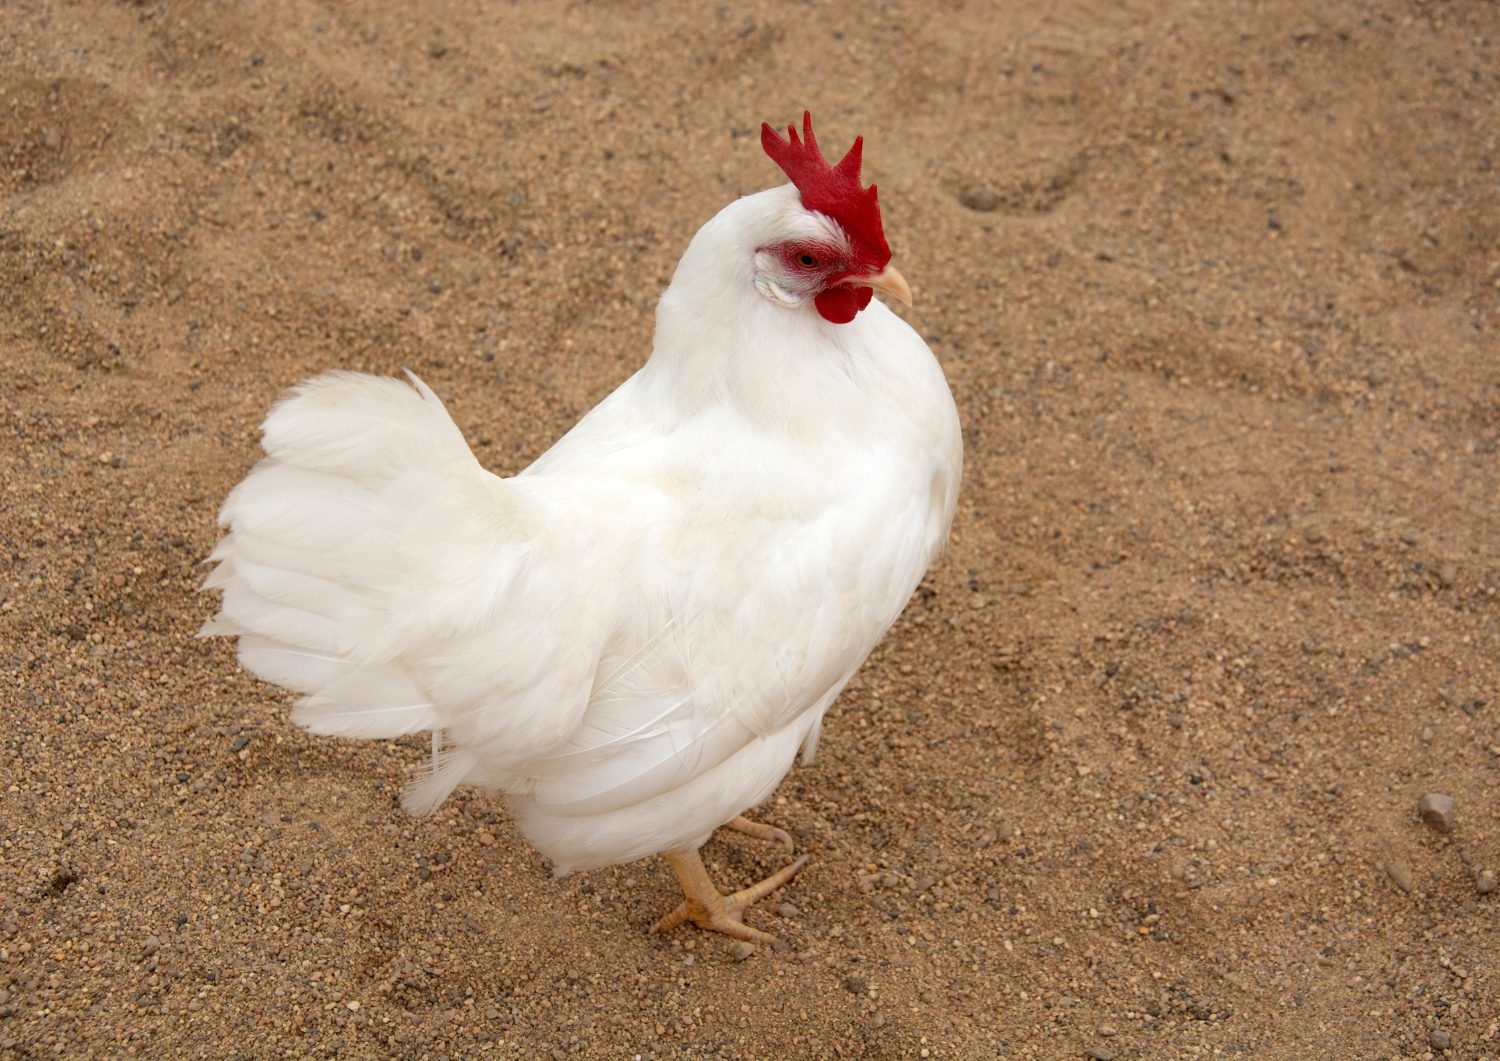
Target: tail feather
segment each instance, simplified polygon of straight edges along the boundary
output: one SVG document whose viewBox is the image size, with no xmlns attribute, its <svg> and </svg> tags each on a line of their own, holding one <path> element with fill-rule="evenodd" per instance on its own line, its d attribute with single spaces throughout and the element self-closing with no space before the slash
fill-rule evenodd
<svg viewBox="0 0 1500 1061">
<path fill-rule="evenodd" d="M 263 461 L 229 496 L 220 514 L 220 524 L 297 549 L 324 550 L 339 547 L 381 525 L 384 514 L 380 496 L 367 486 L 334 475 L 268 461 Z"/>
<path fill-rule="evenodd" d="M 388 739 L 436 728 L 438 723 L 433 703 L 413 684 L 408 676 L 396 670 L 356 671 L 336 680 L 312 695 L 301 699 L 293 712 L 293 721 L 313 732 L 325 735 L 379 739 Z"/>
<path fill-rule="evenodd" d="M 338 655 L 290 645 L 257 635 L 240 632 L 232 627 L 227 633 L 240 633 L 238 656 L 243 666 L 262 679 L 306 695 L 312 695 L 349 672 L 348 661 Z"/>
<path fill-rule="evenodd" d="M 227 621 L 239 629 L 321 652 L 347 654 L 349 635 L 336 621 L 296 607 L 279 604 L 259 596 L 242 582 L 234 582 L 223 587 L 220 611 L 216 618 Z"/>
<path fill-rule="evenodd" d="M 511 494 L 480 468 L 445 409 L 426 384 L 336 372 L 305 383 L 274 408 L 263 426 L 266 457 L 227 498 L 219 518 L 227 533 L 209 557 L 215 564 L 203 587 L 223 591 L 219 614 L 203 625 L 203 635 L 239 636 L 239 659 L 253 674 L 303 694 L 292 713 L 294 722 L 320 734 L 383 739 L 443 727 L 439 709 L 418 678 L 424 645 L 478 622 L 498 606 L 525 553 Z M 440 803 L 474 766 L 472 753 L 457 751 L 438 757 L 428 777 L 413 787 L 404 802 L 415 813 L 425 813 Z"/>
<path fill-rule="evenodd" d="M 400 472 L 431 467 L 437 461 L 472 461 L 472 453 L 436 395 L 415 376 L 408 374 L 412 386 L 395 379 L 336 371 L 304 383 L 274 409 L 264 424 L 263 445 L 271 460 L 308 470 L 338 473 L 365 482 L 378 482 Z"/>
<path fill-rule="evenodd" d="M 366 594 L 344 583 L 310 573 L 256 562 L 246 557 L 237 557 L 219 565 L 204 581 L 204 588 L 242 587 L 261 600 L 297 609 L 338 622 L 355 622 L 373 605 Z"/>
</svg>

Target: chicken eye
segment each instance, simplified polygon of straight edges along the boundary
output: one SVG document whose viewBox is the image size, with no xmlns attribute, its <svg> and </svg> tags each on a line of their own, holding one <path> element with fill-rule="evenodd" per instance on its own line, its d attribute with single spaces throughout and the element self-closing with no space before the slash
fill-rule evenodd
<svg viewBox="0 0 1500 1061">
<path fill-rule="evenodd" d="M 805 268 L 815 268 L 818 264 L 817 258 L 810 254 L 805 253 L 800 255 L 797 260 L 800 265 Z"/>
</svg>

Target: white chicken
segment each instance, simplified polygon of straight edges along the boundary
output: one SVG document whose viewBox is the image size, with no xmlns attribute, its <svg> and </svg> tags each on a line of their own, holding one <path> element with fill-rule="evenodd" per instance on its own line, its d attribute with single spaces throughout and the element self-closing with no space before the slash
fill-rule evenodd
<svg viewBox="0 0 1500 1061">
<path fill-rule="evenodd" d="M 917 333 L 870 295 L 873 288 L 910 301 L 883 236 L 875 188 L 860 185 L 861 139 L 836 167 L 826 164 L 805 114 L 802 138 L 762 128 L 762 145 L 793 182 L 730 203 L 692 239 L 657 310 L 653 349 L 646 363 L 523 473 L 502 479 L 481 467 L 438 398 L 424 383 L 333 372 L 299 386 L 264 422 L 265 457 L 225 500 L 209 586 L 223 590 L 220 611 L 203 632 L 238 637 L 238 660 L 259 677 L 302 694 L 292 719 L 315 733 L 371 739 L 433 732 L 433 769 L 402 797 L 409 812 L 429 813 L 461 783 L 501 790 L 524 836 L 563 873 L 664 854 L 678 875 L 686 900 L 654 928 L 689 922 L 751 941 L 771 938 L 743 922 L 745 908 L 800 870 L 806 856 L 756 886 L 725 896 L 711 882 L 697 851 L 721 825 L 789 843 L 788 834 L 740 816 L 769 797 L 800 750 L 810 759 L 827 708 L 898 615 L 943 544 L 953 515 L 962 459 L 958 415 L 941 369 Z"/>
</svg>

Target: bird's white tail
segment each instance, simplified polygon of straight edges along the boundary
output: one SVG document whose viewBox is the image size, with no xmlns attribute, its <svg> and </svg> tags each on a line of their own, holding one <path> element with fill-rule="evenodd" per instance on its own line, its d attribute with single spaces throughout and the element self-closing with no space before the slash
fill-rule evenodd
<svg viewBox="0 0 1500 1061">
<path fill-rule="evenodd" d="M 338 372 L 307 382 L 275 407 L 263 426 L 266 457 L 228 497 L 219 518 L 228 532 L 209 558 L 217 564 L 204 586 L 223 590 L 222 608 L 201 633 L 238 636 L 241 664 L 261 678 L 302 693 L 293 720 L 316 733 L 365 738 L 390 738 L 443 726 L 432 697 L 422 688 L 410 661 L 423 644 L 473 627 L 500 601 L 517 565 L 504 550 L 484 548 L 484 542 L 514 538 L 520 516 L 508 509 L 502 482 L 481 468 L 438 398 L 414 375 L 411 382 Z M 461 760 L 435 761 L 432 776 L 417 791 L 411 810 L 432 809 L 461 779 Z"/>
</svg>

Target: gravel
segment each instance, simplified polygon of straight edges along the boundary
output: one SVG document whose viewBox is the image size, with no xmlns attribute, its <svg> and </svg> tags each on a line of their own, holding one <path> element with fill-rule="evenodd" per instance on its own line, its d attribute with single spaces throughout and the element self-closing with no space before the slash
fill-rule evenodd
<svg viewBox="0 0 1500 1061">
<path fill-rule="evenodd" d="M 964 190 L 959 196 L 959 202 L 967 209 L 979 212 L 991 212 L 997 209 L 1001 201 L 999 195 L 992 189 L 985 187 L 974 187 Z"/>
<path fill-rule="evenodd" d="M 1494 501 L 1500 494 L 1494 181 L 1500 140 L 1493 13 L 1481 4 L 1243 4 L 973 4 L 775 5 L 520 5 L 152 4 L 32 0 L 3 6 L 0 118 L 0 666 L 8 721 L 0 790 L 0 1055 L 39 1057 L 920 1057 L 1068 1057 L 1095 1042 L 1124 1058 L 1420 1056 L 1437 1021 L 1465 1056 L 1487 1049 L 1500 961 L 1492 944 L 1500 838 L 1489 807 L 1496 767 Z M 657 295 L 695 230 L 727 201 L 780 179 L 755 142 L 760 121 L 791 122 L 810 103 L 830 153 L 862 133 L 895 258 L 919 296 L 905 316 L 949 372 L 965 432 L 965 479 L 947 552 L 827 716 L 815 762 L 798 765 L 755 814 L 798 835 L 813 862 L 746 921 L 788 938 L 742 962 L 696 928 L 648 932 L 682 898 L 661 859 L 555 878 L 498 797 L 466 786 L 428 818 L 405 817 L 395 796 L 428 762 L 426 735 L 374 742 L 316 737 L 289 722 L 294 697 L 245 675 L 227 644 L 194 636 L 214 604 L 198 591 L 222 499 L 259 457 L 258 424 L 286 388 L 327 369 L 419 373 L 442 397 L 486 468 L 515 473 L 642 364 Z M 703 855 L 726 893 L 779 869 L 776 847 L 722 836 Z M 1452 826 L 1472 864 L 1410 814 L 1428 789 L 1465 804 Z M 1404 895 L 1380 865 L 1399 856 L 1422 887 Z"/>
<path fill-rule="evenodd" d="M 1418 804 L 1418 813 L 1425 822 L 1439 832 L 1445 834 L 1451 831 L 1455 807 L 1455 801 L 1451 796 L 1439 793 L 1429 793 L 1421 797 Z"/>
</svg>

